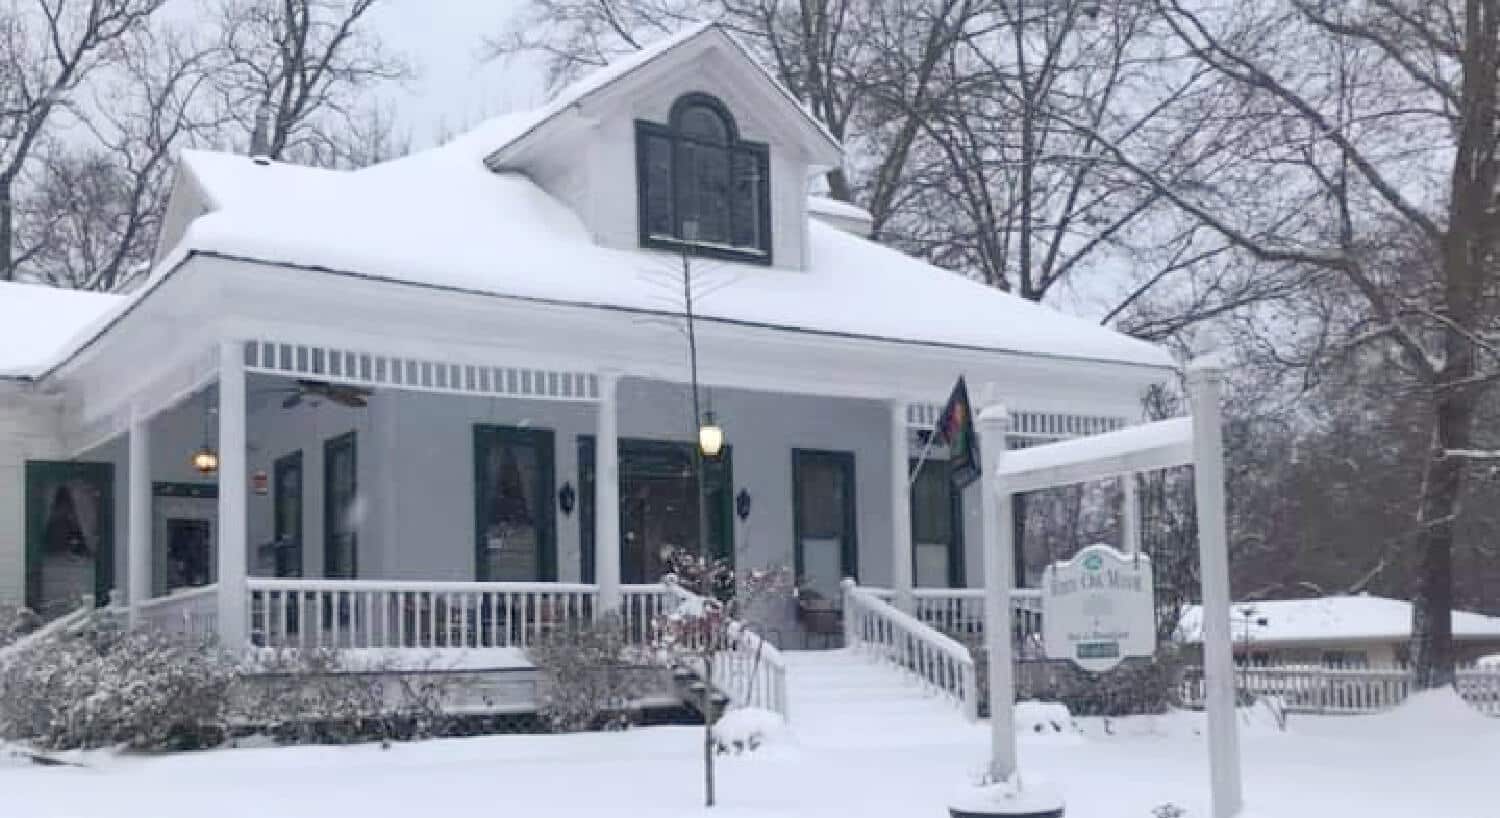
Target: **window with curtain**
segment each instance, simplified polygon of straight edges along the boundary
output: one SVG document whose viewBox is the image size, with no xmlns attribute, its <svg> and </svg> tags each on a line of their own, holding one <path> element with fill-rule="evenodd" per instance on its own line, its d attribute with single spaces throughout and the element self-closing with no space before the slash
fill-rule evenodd
<svg viewBox="0 0 1500 818">
<path fill-rule="evenodd" d="M 640 238 L 642 246 L 669 249 L 689 247 L 703 255 L 767 263 L 771 261 L 768 151 L 766 145 L 740 139 L 733 117 L 720 100 L 707 94 L 691 93 L 675 101 L 667 124 L 638 121 L 636 131 Z"/>
</svg>

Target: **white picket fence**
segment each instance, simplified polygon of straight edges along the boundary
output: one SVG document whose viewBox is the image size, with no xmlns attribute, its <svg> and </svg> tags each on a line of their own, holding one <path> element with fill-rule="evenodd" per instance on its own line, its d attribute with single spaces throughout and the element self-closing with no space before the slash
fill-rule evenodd
<svg viewBox="0 0 1500 818">
<path fill-rule="evenodd" d="M 966 648 L 934 627 L 903 611 L 881 598 L 879 593 L 859 587 L 851 580 L 845 580 L 843 587 L 843 612 L 846 645 L 866 653 L 912 676 L 925 687 L 951 700 L 971 722 L 978 717 L 978 693 L 974 660 Z"/>
<path fill-rule="evenodd" d="M 1398 705 L 1410 695 L 1414 687 L 1412 670 L 1401 667 L 1339 669 L 1308 665 L 1291 666 L 1236 668 L 1236 688 L 1245 695 L 1276 698 L 1288 712 L 1323 714 L 1358 714 L 1379 712 Z M 1461 668 L 1457 673 L 1455 688 L 1462 698 L 1477 710 L 1488 715 L 1500 717 L 1500 668 Z M 1179 695 L 1183 706 L 1201 707 L 1204 700 L 1204 687 L 1201 669 L 1194 668 L 1185 673 L 1179 687 Z"/>
</svg>

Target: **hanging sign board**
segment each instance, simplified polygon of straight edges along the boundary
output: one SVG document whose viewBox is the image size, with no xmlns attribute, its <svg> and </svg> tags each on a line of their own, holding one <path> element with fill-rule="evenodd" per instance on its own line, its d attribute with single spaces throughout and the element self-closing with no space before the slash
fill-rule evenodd
<svg viewBox="0 0 1500 818">
<path fill-rule="evenodd" d="M 1107 545 L 1092 545 L 1081 550 L 1069 561 L 1053 563 L 1044 570 L 1042 581 L 1043 633 L 1044 648 L 1049 659 L 1068 660 L 1088 672 L 1102 672 L 1117 666 L 1124 658 L 1153 656 L 1156 644 L 1152 573 L 1147 555 L 1127 555 Z"/>
</svg>

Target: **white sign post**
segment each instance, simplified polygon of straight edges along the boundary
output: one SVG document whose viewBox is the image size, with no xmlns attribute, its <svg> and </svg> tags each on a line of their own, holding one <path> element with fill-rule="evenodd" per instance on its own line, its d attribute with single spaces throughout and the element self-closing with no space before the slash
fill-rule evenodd
<svg viewBox="0 0 1500 818">
<path fill-rule="evenodd" d="M 1045 568 L 1042 580 L 1043 637 L 1045 652 L 1050 659 L 1071 661 L 1084 670 L 1095 673 L 1111 670 L 1127 658 L 1153 656 L 1156 644 L 1152 572 L 1149 558 L 1141 554 L 1127 555 L 1107 545 L 1099 544 L 1084 548 L 1068 561 L 1055 563 Z"/>
<path fill-rule="evenodd" d="M 989 656 L 992 743 L 988 787 L 976 805 L 950 806 L 951 816 L 1019 816 L 1062 815 L 1061 799 L 1046 798 L 1047 809 L 1027 800 L 1018 770 L 1013 722 L 1014 682 L 1011 664 L 1011 559 L 1015 549 L 1009 512 L 1012 495 L 1186 465 L 1194 466 L 1203 598 L 1210 773 L 1213 818 L 1234 818 L 1243 808 L 1229 632 L 1229 593 L 1223 455 L 1219 409 L 1222 365 L 1208 357 L 1189 365 L 1188 380 L 1192 414 L 1097 435 L 1008 451 L 1008 415 L 991 397 L 978 414 L 983 454 L 985 601 L 985 635 Z M 1089 602 L 1090 590 L 1053 594 L 1052 609 L 1044 609 L 1044 636 L 1051 651 L 1070 652 L 1070 658 L 1087 669 L 1107 669 L 1128 655 L 1149 655 L 1155 622 L 1140 614 L 1140 604 L 1151 597 L 1149 579 L 1143 579 L 1141 589 L 1107 593 L 1093 588 L 1094 603 Z M 1118 560 L 1091 547 L 1081 557 L 1099 556 L 1098 572 Z M 1132 554 L 1125 558 L 1149 575 L 1149 562 Z M 1078 581 L 1078 575 L 1054 570 L 1054 576 Z M 1090 569 L 1077 560 L 1065 572 Z M 1064 629 L 1049 636 L 1049 628 Z"/>
</svg>

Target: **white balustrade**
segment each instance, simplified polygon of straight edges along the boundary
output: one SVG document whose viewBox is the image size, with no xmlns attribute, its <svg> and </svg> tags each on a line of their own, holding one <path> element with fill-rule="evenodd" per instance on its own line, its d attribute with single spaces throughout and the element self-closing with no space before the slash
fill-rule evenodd
<svg viewBox="0 0 1500 818">
<path fill-rule="evenodd" d="M 846 580 L 843 589 L 843 609 L 846 643 L 849 647 L 863 651 L 914 677 L 925 687 L 952 700 L 971 722 L 978 717 L 978 695 L 974 660 L 966 648 L 934 627 L 898 609 L 873 592 Z"/>
<path fill-rule="evenodd" d="M 712 679 L 715 687 L 728 698 L 731 705 L 738 707 L 754 707 L 778 713 L 786 720 L 790 718 L 786 679 L 787 675 L 786 663 L 779 650 L 745 624 L 732 619 L 725 627 L 725 642 L 714 655 Z M 681 586 L 670 575 L 662 585 L 672 605 L 699 606 L 707 601 Z"/>
<path fill-rule="evenodd" d="M 174 592 L 167 595 L 143 601 L 139 607 L 139 622 L 141 626 L 152 628 L 174 636 L 193 639 L 207 639 L 217 633 L 217 583 Z"/>
<path fill-rule="evenodd" d="M 1235 668 L 1236 689 L 1246 696 L 1276 699 L 1287 712 L 1317 714 L 1359 714 L 1379 712 L 1399 705 L 1415 690 L 1413 672 L 1407 667 L 1333 668 L 1310 665 Z M 1500 716 L 1500 669 L 1462 668 L 1457 671 L 1455 687 L 1462 698 L 1477 710 L 1492 716 Z M 1185 673 L 1179 686 L 1179 697 L 1184 706 L 1199 707 L 1203 702 L 1203 683 L 1201 669 L 1191 668 Z"/>
<path fill-rule="evenodd" d="M 474 648 L 525 647 L 557 628 L 592 619 L 597 591 L 595 585 L 558 583 L 453 582 L 255 578 L 249 579 L 251 643 L 259 647 L 288 648 Z"/>
</svg>

